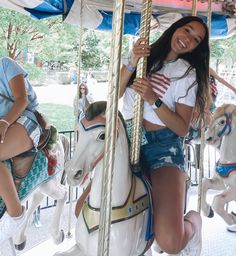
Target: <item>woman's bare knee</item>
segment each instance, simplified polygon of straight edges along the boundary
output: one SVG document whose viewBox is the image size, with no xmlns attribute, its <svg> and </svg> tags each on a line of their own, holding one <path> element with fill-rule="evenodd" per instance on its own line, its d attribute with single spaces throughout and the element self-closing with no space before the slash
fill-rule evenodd
<svg viewBox="0 0 236 256">
<path fill-rule="evenodd" d="M 166 233 L 166 235 L 162 236 L 161 235 L 157 235 L 156 238 L 158 244 L 163 251 L 169 254 L 176 254 L 180 252 L 182 248 L 182 243 L 181 236 L 175 233 Z"/>
<path fill-rule="evenodd" d="M 6 161 L 5 157 L 4 150 L 3 151 L 1 146 L 0 149 L 0 163 L 2 163 L 5 159 Z"/>
<path fill-rule="evenodd" d="M 8 131 L 5 137 L 4 142 L 0 144 L 0 161 L 3 161 L 11 158 L 31 149 L 33 147 L 33 143 L 31 139 L 28 135 L 25 129 L 25 128 L 18 124 L 14 124 Z"/>
</svg>

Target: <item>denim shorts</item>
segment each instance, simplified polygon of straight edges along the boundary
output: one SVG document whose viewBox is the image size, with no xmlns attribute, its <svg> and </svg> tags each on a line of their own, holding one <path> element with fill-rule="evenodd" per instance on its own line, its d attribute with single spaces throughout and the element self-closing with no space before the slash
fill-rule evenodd
<svg viewBox="0 0 236 256">
<path fill-rule="evenodd" d="M 141 146 L 140 157 L 140 163 L 144 172 L 149 172 L 157 168 L 170 166 L 175 167 L 185 172 L 185 166 L 183 146 L 183 139 L 169 129 L 168 128 L 164 128 L 156 131 L 146 131 L 145 136 L 148 142 L 147 144 Z"/>
<path fill-rule="evenodd" d="M 28 135 L 32 140 L 35 148 L 37 148 L 39 141 L 41 133 L 41 129 L 38 123 L 28 117 L 24 116 L 20 116 L 16 121 L 18 123 L 22 125 L 26 130 L 28 134 Z"/>
</svg>

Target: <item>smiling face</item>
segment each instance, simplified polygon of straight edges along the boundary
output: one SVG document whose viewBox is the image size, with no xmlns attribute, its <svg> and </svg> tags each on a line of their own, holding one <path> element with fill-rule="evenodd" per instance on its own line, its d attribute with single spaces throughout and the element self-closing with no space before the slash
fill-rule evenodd
<svg viewBox="0 0 236 256">
<path fill-rule="evenodd" d="M 203 26 L 200 22 L 196 21 L 192 21 L 181 27 L 176 30 L 173 35 L 171 41 L 171 50 L 167 57 L 167 60 L 173 60 L 177 58 L 178 56 L 192 51 L 201 43 L 204 38 L 206 34 L 205 28 Z"/>
</svg>

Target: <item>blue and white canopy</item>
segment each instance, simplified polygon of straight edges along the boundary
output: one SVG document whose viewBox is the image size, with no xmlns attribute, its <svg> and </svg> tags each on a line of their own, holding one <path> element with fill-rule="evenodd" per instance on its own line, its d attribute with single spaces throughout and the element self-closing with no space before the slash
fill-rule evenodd
<svg viewBox="0 0 236 256">
<path fill-rule="evenodd" d="M 79 25 L 80 19 L 80 0 L 0 0 L 0 6 L 40 19 L 47 18 L 52 16 L 61 15 L 64 17 L 65 21 L 71 24 Z M 191 1 L 187 0 L 153 0 L 153 18 L 152 23 L 154 27 L 158 22 L 159 26 L 158 28 L 161 32 L 171 24 L 184 15 L 191 14 Z M 84 0 L 83 17 L 83 26 L 86 28 L 104 30 L 111 30 L 112 24 L 112 12 L 114 0 Z M 236 32 L 236 20 L 234 15 L 235 5 L 230 0 L 227 6 L 227 1 L 222 2 L 218 0 L 216 4 L 213 0 L 212 8 L 212 12 L 211 38 L 222 38 L 229 37 Z M 124 34 L 138 35 L 139 29 L 142 0 L 127 0 L 125 8 L 126 12 L 125 17 Z M 201 0 L 198 4 L 198 9 L 204 19 L 207 21 L 206 13 L 207 9 L 207 1 Z"/>
</svg>

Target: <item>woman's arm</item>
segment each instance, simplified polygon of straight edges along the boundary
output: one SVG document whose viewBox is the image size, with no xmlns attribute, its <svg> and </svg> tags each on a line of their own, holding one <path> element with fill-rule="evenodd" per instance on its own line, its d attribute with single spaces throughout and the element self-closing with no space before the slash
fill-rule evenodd
<svg viewBox="0 0 236 256">
<path fill-rule="evenodd" d="M 122 65 L 120 76 L 120 87 L 119 96 L 122 97 L 124 93 L 128 83 L 131 77 L 137 66 L 138 62 L 141 57 L 145 57 L 149 56 L 150 52 L 150 46 L 147 44 L 145 44 L 146 40 L 145 38 L 139 38 L 134 45 L 129 60 L 129 67 L 126 66 L 128 65 Z"/>
<path fill-rule="evenodd" d="M 236 88 L 221 77 L 215 72 L 217 71 L 214 71 L 211 67 L 210 70 L 210 75 L 214 76 L 217 81 L 218 81 L 224 85 L 228 88 L 231 89 L 236 95 Z"/>
<path fill-rule="evenodd" d="M 4 143 L 5 135 L 7 131 L 9 126 L 17 120 L 17 119 L 26 108 L 28 104 L 28 102 L 26 90 L 25 83 L 23 75 L 17 75 L 9 81 L 9 86 L 12 92 L 14 100 L 14 102 L 10 110 L 5 116 L 0 119 L 0 143 Z"/>
<path fill-rule="evenodd" d="M 154 109 L 155 113 L 157 114 L 160 119 L 166 126 L 167 127 L 180 136 L 185 136 L 188 132 L 190 125 L 191 120 L 193 111 L 193 107 L 188 106 L 184 104 L 176 103 L 176 107 L 175 112 L 170 109 L 163 103 L 159 108 Z M 151 105 L 153 105 L 158 98 L 152 90 L 149 80 L 146 78 L 136 78 L 134 81 L 133 85 L 133 89 L 146 101 Z"/>
<path fill-rule="evenodd" d="M 9 81 L 9 86 L 12 92 L 13 98 L 14 98 L 14 102 L 10 110 L 3 118 L 5 120 L 10 124 L 14 123 L 20 115 L 21 115 L 28 105 L 28 101 L 26 89 L 25 82 L 23 75 L 22 74 L 16 76 Z"/>
</svg>

